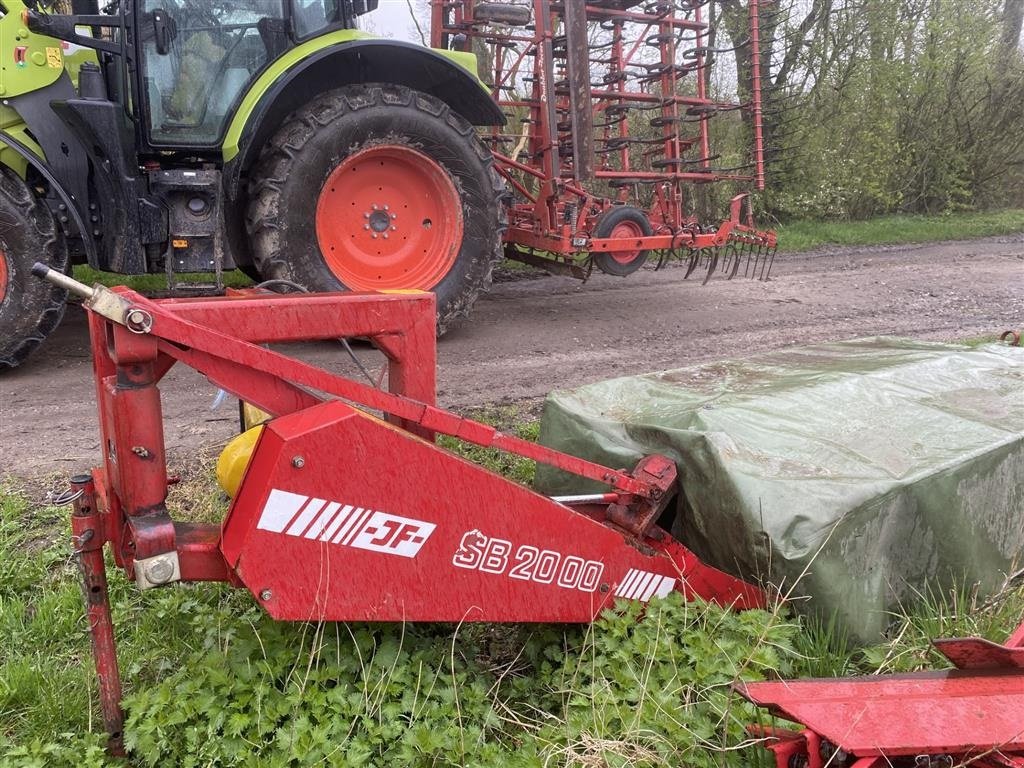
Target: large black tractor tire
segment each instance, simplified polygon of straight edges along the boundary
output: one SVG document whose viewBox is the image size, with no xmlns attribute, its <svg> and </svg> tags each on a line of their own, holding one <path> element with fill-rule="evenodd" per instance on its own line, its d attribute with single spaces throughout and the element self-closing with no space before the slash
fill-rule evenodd
<svg viewBox="0 0 1024 768">
<path fill-rule="evenodd" d="M 0 168 L 0 371 L 19 366 L 59 324 L 64 314 L 66 292 L 30 274 L 31 268 L 36 261 L 43 262 L 55 270 L 66 273 L 68 266 L 68 255 L 65 243 L 48 208 L 32 192 L 24 182 L 9 169 Z"/>
<path fill-rule="evenodd" d="M 357 85 L 325 93 L 291 116 L 263 151 L 250 177 L 247 227 L 255 266 L 264 280 L 284 278 L 316 291 L 424 288 L 436 294 L 438 336 L 457 318 L 468 314 L 481 291 L 490 287 L 493 267 L 502 258 L 501 241 L 507 220 L 504 183 L 493 168 L 493 159 L 468 122 L 435 97 L 397 85 Z"/>
</svg>

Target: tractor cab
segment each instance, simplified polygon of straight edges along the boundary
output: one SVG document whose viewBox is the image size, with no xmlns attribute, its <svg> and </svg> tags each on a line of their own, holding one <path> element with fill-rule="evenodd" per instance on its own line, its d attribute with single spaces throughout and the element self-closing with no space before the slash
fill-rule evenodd
<svg viewBox="0 0 1024 768">
<path fill-rule="evenodd" d="M 152 147 L 215 147 L 225 132 L 234 104 L 266 67 L 297 44 L 334 29 L 352 29 L 356 16 L 372 7 L 343 0 L 140 0 L 136 21 L 142 85 L 139 98 L 144 106 L 146 137 Z"/>
</svg>

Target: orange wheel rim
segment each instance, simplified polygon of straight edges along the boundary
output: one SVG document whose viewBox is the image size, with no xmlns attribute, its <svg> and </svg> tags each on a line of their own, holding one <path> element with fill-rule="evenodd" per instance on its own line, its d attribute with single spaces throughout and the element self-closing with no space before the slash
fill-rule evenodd
<svg viewBox="0 0 1024 768">
<path fill-rule="evenodd" d="M 8 282 L 8 272 L 6 251 L 0 249 L 0 303 L 2 303 L 6 295 Z"/>
<path fill-rule="evenodd" d="M 616 225 L 609 236 L 610 238 L 619 239 L 628 239 L 635 240 L 643 237 L 644 233 L 639 224 L 629 221 L 624 221 Z M 629 264 L 635 260 L 641 252 L 640 247 L 630 250 L 609 251 L 609 255 L 615 262 L 625 265 Z"/>
<path fill-rule="evenodd" d="M 432 289 L 449 273 L 460 251 L 463 233 L 461 198 L 452 180 L 438 163 L 415 149 L 398 145 L 378 145 L 361 150 L 349 156 L 333 170 L 321 189 L 316 212 L 316 232 L 319 246 L 329 270 L 347 287 L 357 290 L 408 289 Z"/>
</svg>

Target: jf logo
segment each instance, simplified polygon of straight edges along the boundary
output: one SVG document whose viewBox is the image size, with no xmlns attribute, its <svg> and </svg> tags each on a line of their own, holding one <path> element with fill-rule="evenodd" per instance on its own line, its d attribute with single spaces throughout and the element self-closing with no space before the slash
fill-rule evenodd
<svg viewBox="0 0 1024 768">
<path fill-rule="evenodd" d="M 266 502 L 257 525 L 259 529 L 290 536 L 410 558 L 415 557 L 436 528 L 435 524 L 351 505 L 273 489 Z"/>
</svg>

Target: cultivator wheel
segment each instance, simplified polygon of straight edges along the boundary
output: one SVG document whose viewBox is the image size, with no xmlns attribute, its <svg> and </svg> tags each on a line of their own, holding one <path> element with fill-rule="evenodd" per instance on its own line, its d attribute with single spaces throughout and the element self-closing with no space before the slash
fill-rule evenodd
<svg viewBox="0 0 1024 768">
<path fill-rule="evenodd" d="M 598 253 L 593 256 L 594 265 L 605 274 L 617 276 L 627 276 L 639 270 L 647 260 L 650 251 L 639 247 L 640 239 L 651 235 L 653 231 L 649 220 L 644 212 L 636 208 L 628 206 L 617 206 L 607 210 L 595 227 L 595 238 L 611 238 L 621 241 L 625 247 L 621 250 Z M 633 247 L 629 247 L 630 240 L 637 242 Z"/>
<path fill-rule="evenodd" d="M 437 331 L 442 334 L 456 317 L 466 315 L 480 292 L 490 285 L 493 266 L 500 258 L 501 238 L 505 228 L 504 185 L 493 169 L 493 160 L 468 123 L 435 98 L 399 85 L 347 86 L 324 95 L 294 115 L 266 147 L 250 183 L 250 203 L 247 221 L 255 265 L 264 279 L 288 279 L 315 291 L 421 289 L 437 294 Z"/>
<path fill-rule="evenodd" d="M 17 367 L 59 324 L 64 314 L 66 293 L 52 285 L 30 278 L 31 265 L 37 261 L 44 262 L 54 270 L 65 272 L 68 268 L 67 249 L 50 212 L 33 194 L 26 184 L 9 170 L 3 168 L 0 172 L 0 369 Z"/>
</svg>

